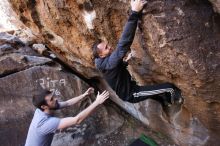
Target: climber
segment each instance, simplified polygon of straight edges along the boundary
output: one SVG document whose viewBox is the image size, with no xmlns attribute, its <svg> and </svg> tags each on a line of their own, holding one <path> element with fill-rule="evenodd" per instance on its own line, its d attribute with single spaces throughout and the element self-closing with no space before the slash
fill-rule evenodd
<svg viewBox="0 0 220 146">
<path fill-rule="evenodd" d="M 105 91 L 100 94 L 98 93 L 96 100 L 89 106 L 77 115 L 74 117 L 58 118 L 53 116 L 53 111 L 59 109 L 60 109 L 71 106 L 81 101 L 86 97 L 91 94 L 95 92 L 93 88 L 89 88 L 84 94 L 62 102 L 58 102 L 54 93 L 47 90 L 43 90 L 40 95 L 34 95 L 32 101 L 34 105 L 35 105 L 37 109 L 35 111 L 34 116 L 30 125 L 27 137 L 25 146 L 50 146 L 53 138 L 53 136 L 56 130 L 60 130 L 69 127 L 73 125 L 80 124 L 85 118 L 89 116 L 94 109 L 99 105 L 103 103 L 105 100 L 109 98 L 109 92 Z"/>
<path fill-rule="evenodd" d="M 182 101 L 180 89 L 179 89 L 170 83 L 166 83 L 148 86 L 138 86 L 135 82 L 131 80 L 131 76 L 127 69 L 127 63 L 124 62 L 123 59 L 128 51 L 130 50 L 130 47 L 133 41 L 138 21 L 142 14 L 142 10 L 147 1 L 143 0 L 131 0 L 131 13 L 125 26 L 121 37 L 119 41 L 115 50 L 111 47 L 108 43 L 101 40 L 97 40 L 93 45 L 92 48 L 95 61 L 96 68 L 100 70 L 103 73 L 104 77 L 111 87 L 122 100 L 134 103 L 150 98 L 157 100 L 163 103 L 169 103 L 169 105 L 176 102 L 181 103 Z"/>
</svg>

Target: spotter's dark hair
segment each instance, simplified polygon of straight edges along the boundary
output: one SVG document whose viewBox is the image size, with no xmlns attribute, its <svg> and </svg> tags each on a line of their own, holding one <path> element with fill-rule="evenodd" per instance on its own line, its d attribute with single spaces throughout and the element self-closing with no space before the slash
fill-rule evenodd
<svg viewBox="0 0 220 146">
<path fill-rule="evenodd" d="M 44 90 L 39 93 L 35 95 L 33 95 L 32 102 L 35 107 L 41 109 L 42 111 L 44 110 L 40 107 L 43 105 L 47 105 L 47 101 L 45 99 L 46 96 L 50 94 L 52 94 L 52 92 L 48 90 Z"/>
</svg>

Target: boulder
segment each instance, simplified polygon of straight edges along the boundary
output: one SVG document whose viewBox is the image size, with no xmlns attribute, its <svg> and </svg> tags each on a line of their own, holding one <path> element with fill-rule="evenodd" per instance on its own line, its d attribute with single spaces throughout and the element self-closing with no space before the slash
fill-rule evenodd
<svg viewBox="0 0 220 146">
<path fill-rule="evenodd" d="M 54 58 L 48 58 L 36 53 L 33 49 L 16 37 L 5 33 L 0 36 L 1 45 L 0 46 L 0 96 L 0 137 L 1 145 L 7 146 L 16 145 L 24 145 L 28 130 L 28 128 L 31 122 L 35 108 L 32 104 L 32 99 L 33 95 L 38 94 L 44 89 L 54 91 L 58 100 L 63 101 L 77 96 L 84 93 L 89 86 L 87 83 L 72 73 L 66 68 L 58 63 Z M 165 145 L 174 144 L 171 139 L 165 140 L 156 135 L 151 129 L 147 128 L 141 123 L 134 119 L 126 113 L 120 110 L 113 102 L 107 101 L 107 103 L 98 107 L 92 115 L 85 120 L 82 124 L 73 126 L 56 133 L 53 140 L 52 145 L 57 146 L 63 145 L 67 146 L 75 145 L 73 146 L 82 145 L 96 145 L 103 144 L 107 146 L 114 145 L 128 145 L 132 139 L 137 138 L 142 133 L 152 136 L 159 144 L 167 144 Z M 66 109 L 56 111 L 55 115 L 61 118 L 73 116 L 80 112 L 92 103 L 95 99 L 94 94 L 79 103 Z M 51 55 L 47 49 L 43 47 L 43 54 Z M 32 45 L 37 47 L 36 51 L 41 50 L 42 45 Z"/>
<path fill-rule="evenodd" d="M 211 0 L 210 1 L 187 0 L 176 1 L 166 0 L 161 0 L 157 1 L 149 0 L 143 12 L 144 14 L 142 19 L 139 23 L 137 33 L 132 47 L 135 52 L 136 56 L 128 62 L 130 63 L 129 69 L 135 80 L 141 85 L 168 82 L 173 83 L 181 89 L 185 98 L 185 103 L 181 106 L 174 106 L 170 109 L 162 109 L 160 104 L 149 100 L 133 105 L 120 101 L 116 95 L 112 91 L 112 98 L 122 107 L 144 123 L 161 132 L 171 135 L 174 141 L 180 145 L 213 145 L 220 143 L 218 137 L 220 129 L 220 111 L 219 96 L 220 92 L 219 85 L 220 78 L 219 73 L 219 52 L 220 42 L 219 44 L 220 26 L 219 16 L 218 1 Z M 100 87 L 105 89 L 110 87 L 102 81 L 102 75 L 95 69 L 92 57 L 91 45 L 98 38 L 108 41 L 112 46 L 116 45 L 128 16 L 130 7 L 129 6 L 130 1 L 126 0 L 121 1 L 109 0 L 105 0 L 101 1 L 97 0 L 79 0 L 75 1 L 59 0 L 50 1 L 48 0 L 37 0 L 22 1 L 10 0 L 11 5 L 19 18 L 33 33 L 38 35 L 38 39 L 46 44 L 56 55 L 60 59 L 64 62 L 76 72 Z"/>
</svg>

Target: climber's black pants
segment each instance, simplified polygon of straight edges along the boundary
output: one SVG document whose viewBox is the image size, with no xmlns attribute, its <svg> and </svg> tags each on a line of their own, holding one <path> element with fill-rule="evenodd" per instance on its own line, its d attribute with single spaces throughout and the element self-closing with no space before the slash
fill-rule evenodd
<svg viewBox="0 0 220 146">
<path fill-rule="evenodd" d="M 177 90 L 180 91 L 176 86 L 170 83 L 162 83 L 164 84 L 159 84 L 147 86 L 142 86 L 134 85 L 133 89 L 132 90 L 131 96 L 129 97 L 128 102 L 135 103 L 145 100 L 150 98 L 155 100 L 160 101 L 164 100 L 166 98 L 167 100 L 172 100 L 176 93 L 175 93 Z M 172 101 L 168 101 L 170 102 Z"/>
</svg>

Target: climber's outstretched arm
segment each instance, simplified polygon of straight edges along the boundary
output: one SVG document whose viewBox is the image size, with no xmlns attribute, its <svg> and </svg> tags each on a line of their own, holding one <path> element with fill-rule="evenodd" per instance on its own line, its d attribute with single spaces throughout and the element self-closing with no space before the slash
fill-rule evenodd
<svg viewBox="0 0 220 146">
<path fill-rule="evenodd" d="M 122 61 L 126 54 L 130 49 L 131 44 L 132 44 L 137 26 L 138 21 L 141 16 L 141 11 L 146 3 L 146 1 L 144 0 L 131 0 L 131 9 L 132 11 L 130 16 L 129 17 L 127 22 L 124 27 L 123 32 L 115 50 L 110 54 L 112 55 L 106 56 L 107 57 L 101 59 L 101 62 L 99 58 L 95 60 L 96 67 L 101 70 L 110 70 L 114 68 Z"/>
</svg>

